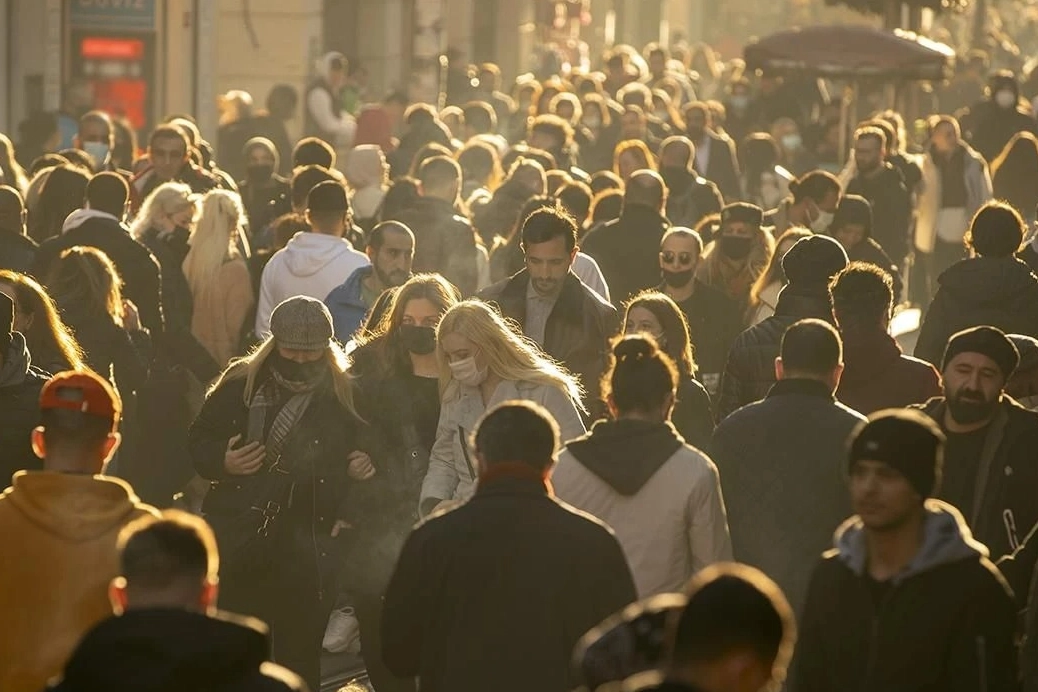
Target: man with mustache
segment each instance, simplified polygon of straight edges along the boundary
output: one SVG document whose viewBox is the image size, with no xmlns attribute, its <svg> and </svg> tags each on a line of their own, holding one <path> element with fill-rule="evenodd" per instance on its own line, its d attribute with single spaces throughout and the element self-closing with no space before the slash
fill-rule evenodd
<svg viewBox="0 0 1038 692">
<path fill-rule="evenodd" d="M 935 397 L 922 406 L 922 410 L 938 423 L 947 437 L 942 487 L 939 498 L 957 507 L 962 513 L 977 540 L 988 546 L 993 560 L 1013 552 L 1038 520 L 1038 453 L 1038 415 L 1024 408 L 1004 392 L 1006 384 L 1019 364 L 1019 351 L 1004 333 L 994 327 L 981 326 L 958 332 L 949 341 L 942 362 L 943 397 Z M 1026 585 L 1012 584 L 1019 597 L 1026 594 Z"/>
</svg>

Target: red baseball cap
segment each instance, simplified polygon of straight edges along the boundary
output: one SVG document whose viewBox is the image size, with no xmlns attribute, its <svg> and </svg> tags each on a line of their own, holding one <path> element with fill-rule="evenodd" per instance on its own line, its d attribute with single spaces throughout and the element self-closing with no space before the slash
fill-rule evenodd
<svg viewBox="0 0 1038 692">
<path fill-rule="evenodd" d="M 40 398 L 40 410 L 58 409 L 74 411 L 117 421 L 121 412 L 121 403 L 116 393 L 108 382 L 91 372 L 66 371 L 53 376 L 43 387 Z"/>
</svg>

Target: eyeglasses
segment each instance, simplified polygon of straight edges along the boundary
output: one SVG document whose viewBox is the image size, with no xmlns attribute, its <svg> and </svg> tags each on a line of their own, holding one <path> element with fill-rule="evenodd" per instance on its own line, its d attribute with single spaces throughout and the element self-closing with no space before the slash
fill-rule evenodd
<svg viewBox="0 0 1038 692">
<path fill-rule="evenodd" d="M 687 265 L 692 263 L 695 256 L 688 252 L 683 252 L 677 253 L 670 251 L 666 251 L 664 252 L 660 252 L 660 257 L 664 263 L 670 264 L 675 262 L 676 259 L 680 265 Z"/>
</svg>

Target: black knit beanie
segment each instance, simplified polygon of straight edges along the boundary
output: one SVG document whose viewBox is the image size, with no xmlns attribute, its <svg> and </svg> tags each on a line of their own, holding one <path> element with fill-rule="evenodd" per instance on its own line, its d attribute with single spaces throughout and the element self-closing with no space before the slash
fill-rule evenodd
<svg viewBox="0 0 1038 692">
<path fill-rule="evenodd" d="M 931 418 L 919 411 L 908 409 L 887 409 L 872 414 L 867 421 L 860 424 L 852 434 L 850 444 L 848 469 L 852 470 L 855 462 L 862 460 L 882 462 L 900 471 L 923 499 L 933 497 L 938 488 L 941 474 L 945 436 Z"/>
</svg>

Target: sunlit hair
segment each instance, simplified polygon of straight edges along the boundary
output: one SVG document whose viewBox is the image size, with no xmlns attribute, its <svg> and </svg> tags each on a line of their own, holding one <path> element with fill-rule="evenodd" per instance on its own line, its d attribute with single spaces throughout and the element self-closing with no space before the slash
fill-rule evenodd
<svg viewBox="0 0 1038 692">
<path fill-rule="evenodd" d="M 775 249 L 770 258 L 766 271 L 759 276 L 751 288 L 749 306 L 750 310 L 755 310 L 760 306 L 761 300 L 760 296 L 766 288 L 774 282 L 783 280 L 781 260 L 783 255 L 778 251 L 784 244 L 789 243 L 790 247 L 801 239 L 813 235 L 808 229 L 801 227 L 792 227 L 783 233 L 775 242 Z"/>
<path fill-rule="evenodd" d="M 138 240 L 143 238 L 151 228 L 158 228 L 157 219 L 170 216 L 191 208 L 197 217 L 198 205 L 191 189 L 188 185 L 176 182 L 168 182 L 158 186 L 145 200 L 131 227 L 131 234 Z"/>
<path fill-rule="evenodd" d="M 15 158 L 15 154 L 14 147 L 10 139 L 2 133 L 0 133 L 0 170 L 3 174 L 4 183 L 9 185 L 17 190 L 20 194 L 25 195 L 28 185 L 28 180 L 25 171 Z"/>
<path fill-rule="evenodd" d="M 216 288 L 216 278 L 221 268 L 227 260 L 241 257 L 237 244 L 244 212 L 239 194 L 224 190 L 214 190 L 207 193 L 203 200 L 201 214 L 190 238 L 190 248 L 184 260 L 182 268 L 196 303 L 209 291 Z"/>
<path fill-rule="evenodd" d="M 751 287 L 767 269 L 775 250 L 775 242 L 770 233 L 762 229 L 758 228 L 752 236 L 753 242 L 750 253 L 735 274 L 731 276 L 731 268 L 725 266 L 724 255 L 719 249 L 720 243 L 716 239 L 723 233 L 723 229 L 716 232 L 715 239 L 707 248 L 697 269 L 696 277 L 705 284 L 726 292 L 726 284 L 740 275 L 744 275 Z M 710 225 L 702 222 L 701 226 Z"/>
<path fill-rule="evenodd" d="M 583 388 L 577 379 L 560 365 L 544 354 L 534 342 L 522 336 L 518 325 L 512 324 L 485 303 L 475 300 L 466 300 L 452 307 L 442 318 L 437 331 L 437 356 L 440 367 L 440 385 L 443 401 L 448 401 L 460 396 L 460 389 L 453 378 L 442 343 L 443 335 L 456 333 L 470 340 L 483 356 L 490 372 L 505 381 L 526 382 L 555 387 L 568 395 L 578 409 L 583 410 Z"/>
<path fill-rule="evenodd" d="M 426 273 L 413 276 L 395 291 L 391 303 L 372 334 L 356 338 L 358 348 L 366 346 L 374 351 L 377 369 L 386 374 L 398 367 L 409 365 L 407 350 L 396 337 L 402 324 L 406 308 L 411 301 L 423 299 L 428 300 L 443 314 L 461 300 L 460 291 L 439 274 Z"/>
<path fill-rule="evenodd" d="M 44 355 L 63 360 L 71 370 L 87 370 L 83 352 L 71 331 L 63 322 L 53 300 L 43 287 L 34 279 L 23 274 L 7 270 L 0 270 L 0 284 L 10 286 L 13 290 L 17 308 L 33 321 L 24 334 L 29 351 L 39 364 L 45 361 Z"/>
<path fill-rule="evenodd" d="M 667 345 L 660 349 L 673 360 L 681 375 L 694 376 L 698 369 L 694 357 L 694 349 L 691 341 L 689 325 L 683 312 L 670 297 L 658 291 L 648 290 L 635 295 L 626 305 L 624 312 L 624 326 L 633 308 L 643 308 L 651 312 L 660 324 Z"/>
<path fill-rule="evenodd" d="M 119 325 L 123 325 L 124 313 L 121 290 L 122 282 L 114 264 L 106 254 L 92 247 L 75 246 L 64 251 L 51 268 L 47 281 L 47 287 L 56 302 L 67 315 L 71 313 L 87 316 L 102 317 L 107 314 Z"/>
<path fill-rule="evenodd" d="M 248 406 L 266 374 L 264 369 L 267 360 L 276 350 L 273 335 L 259 344 L 246 356 L 232 360 L 219 376 L 208 392 L 209 395 L 224 383 L 244 379 L 245 383 L 243 402 Z M 325 352 L 325 357 L 329 364 L 334 392 L 339 403 L 353 416 L 359 419 L 354 402 L 354 380 L 349 372 L 350 360 L 338 342 L 333 341 Z"/>
<path fill-rule="evenodd" d="M 625 140 L 617 144 L 614 153 L 614 165 L 613 172 L 622 178 L 620 171 L 620 159 L 624 154 L 629 152 L 635 155 L 640 155 L 641 163 L 633 168 L 639 170 L 646 169 L 655 171 L 657 168 L 655 159 L 647 145 L 641 140 Z"/>
</svg>

